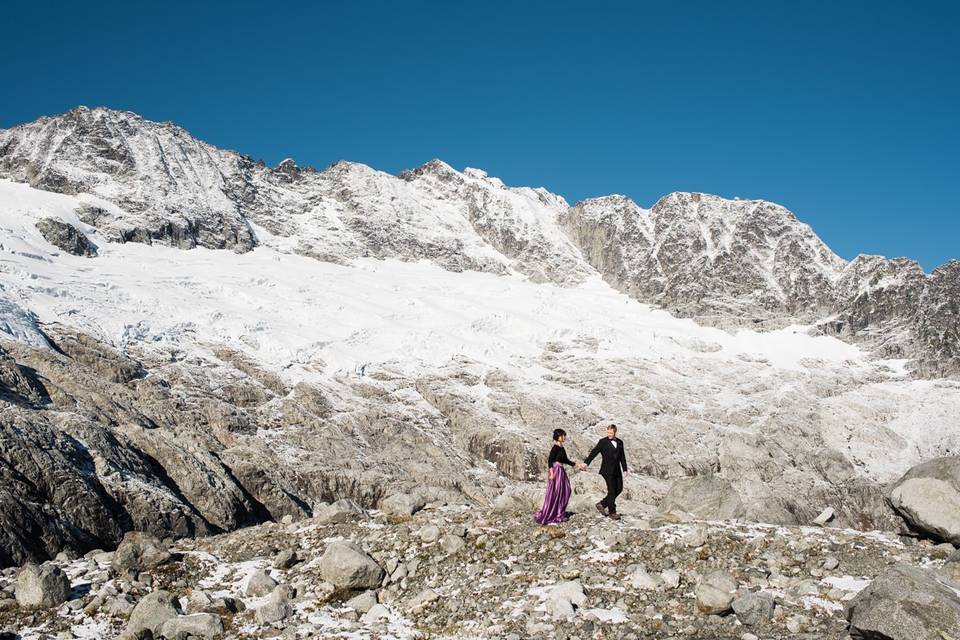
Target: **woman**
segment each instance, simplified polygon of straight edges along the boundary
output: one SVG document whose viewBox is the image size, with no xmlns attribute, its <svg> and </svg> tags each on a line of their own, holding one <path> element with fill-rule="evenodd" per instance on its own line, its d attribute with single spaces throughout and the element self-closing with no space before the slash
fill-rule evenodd
<svg viewBox="0 0 960 640">
<path fill-rule="evenodd" d="M 565 431 L 557 428 L 553 433 L 554 444 L 550 452 L 548 460 L 548 480 L 546 492 L 542 508 L 533 516 L 540 525 L 557 524 L 563 522 L 568 518 L 566 509 L 572 493 L 571 486 L 563 465 L 575 465 L 567 456 L 563 445 L 566 439 Z"/>
</svg>

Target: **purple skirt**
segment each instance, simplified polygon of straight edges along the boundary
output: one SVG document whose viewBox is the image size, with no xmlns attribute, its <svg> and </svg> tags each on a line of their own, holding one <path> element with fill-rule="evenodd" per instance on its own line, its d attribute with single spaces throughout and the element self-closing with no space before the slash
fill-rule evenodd
<svg viewBox="0 0 960 640">
<path fill-rule="evenodd" d="M 563 465 L 557 461 L 553 467 L 555 477 L 547 482 L 546 492 L 542 508 L 534 514 L 534 519 L 541 525 L 555 524 L 563 522 L 567 519 L 567 508 L 572 492 L 571 485 Z"/>
</svg>

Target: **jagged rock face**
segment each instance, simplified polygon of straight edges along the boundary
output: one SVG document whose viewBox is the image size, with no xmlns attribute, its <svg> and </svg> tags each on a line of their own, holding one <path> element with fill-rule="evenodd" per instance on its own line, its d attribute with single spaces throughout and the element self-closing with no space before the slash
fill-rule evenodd
<svg viewBox="0 0 960 640">
<path fill-rule="evenodd" d="M 441 200 L 447 201 L 469 221 L 475 231 L 498 252 L 511 259 L 513 268 L 539 282 L 577 283 L 593 272 L 584 262 L 577 247 L 559 231 L 557 222 L 568 206 L 564 199 L 543 189 L 508 188 L 499 179 L 490 177 L 484 171 L 467 168 L 461 174 L 439 160 L 434 160 L 417 169 L 402 173 L 400 177 Z"/>
<path fill-rule="evenodd" d="M 618 288 L 686 315 L 738 314 L 788 315 L 800 318 L 813 318 L 833 301 L 833 283 L 845 263 L 822 243 L 807 225 L 801 223 L 786 209 L 768 202 L 732 200 L 696 193 L 673 193 L 659 200 L 650 211 L 644 211 L 625 198 L 611 197 L 585 201 L 569 211 L 564 223 L 583 250 L 586 258 Z"/>
<path fill-rule="evenodd" d="M 55 246 L 73 255 L 91 257 L 97 254 L 96 248 L 83 233 L 70 224 L 62 221 L 50 218 L 45 218 L 37 223 L 37 227 L 46 240 Z"/>
<path fill-rule="evenodd" d="M 933 271 L 927 281 L 917 309 L 917 317 L 914 327 L 914 332 L 921 348 L 918 369 L 919 373 L 934 376 L 952 375 L 960 369 L 960 261 L 952 260 Z"/>
<path fill-rule="evenodd" d="M 247 224 L 225 190 L 227 176 L 238 172 L 239 156 L 200 142 L 173 124 L 148 122 L 132 113 L 79 107 L 72 111 L 0 132 L 0 173 L 41 189 L 63 193 L 93 193 L 115 203 L 130 215 L 123 218 L 100 218 L 96 224 L 106 226 L 108 236 L 112 241 L 161 242 L 182 248 L 203 247 L 244 251 L 251 249 L 254 241 Z"/>
<path fill-rule="evenodd" d="M 654 253 L 654 234 L 653 223 L 648 211 L 643 210 L 628 198 L 621 196 L 610 196 L 579 202 L 561 216 L 561 224 L 581 251 L 584 257 L 612 286 L 642 300 L 654 300 L 663 294 L 666 284 L 666 275 Z"/>
</svg>

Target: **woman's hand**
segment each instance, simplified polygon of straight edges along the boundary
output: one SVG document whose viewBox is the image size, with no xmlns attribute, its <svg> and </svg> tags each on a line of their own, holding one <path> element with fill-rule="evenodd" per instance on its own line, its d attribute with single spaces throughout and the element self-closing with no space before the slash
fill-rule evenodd
<svg viewBox="0 0 960 640">
<path fill-rule="evenodd" d="M 555 477 L 555 472 L 553 468 L 551 468 L 548 473 L 548 479 L 552 481 Z"/>
</svg>

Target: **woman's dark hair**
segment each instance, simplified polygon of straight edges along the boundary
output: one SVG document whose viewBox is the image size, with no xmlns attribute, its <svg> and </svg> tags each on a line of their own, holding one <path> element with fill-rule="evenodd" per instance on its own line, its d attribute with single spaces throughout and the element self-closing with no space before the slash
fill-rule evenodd
<svg viewBox="0 0 960 640">
<path fill-rule="evenodd" d="M 554 441 L 558 440 L 561 436 L 566 436 L 566 432 L 562 429 L 555 429 L 553 432 L 553 439 Z"/>
</svg>

